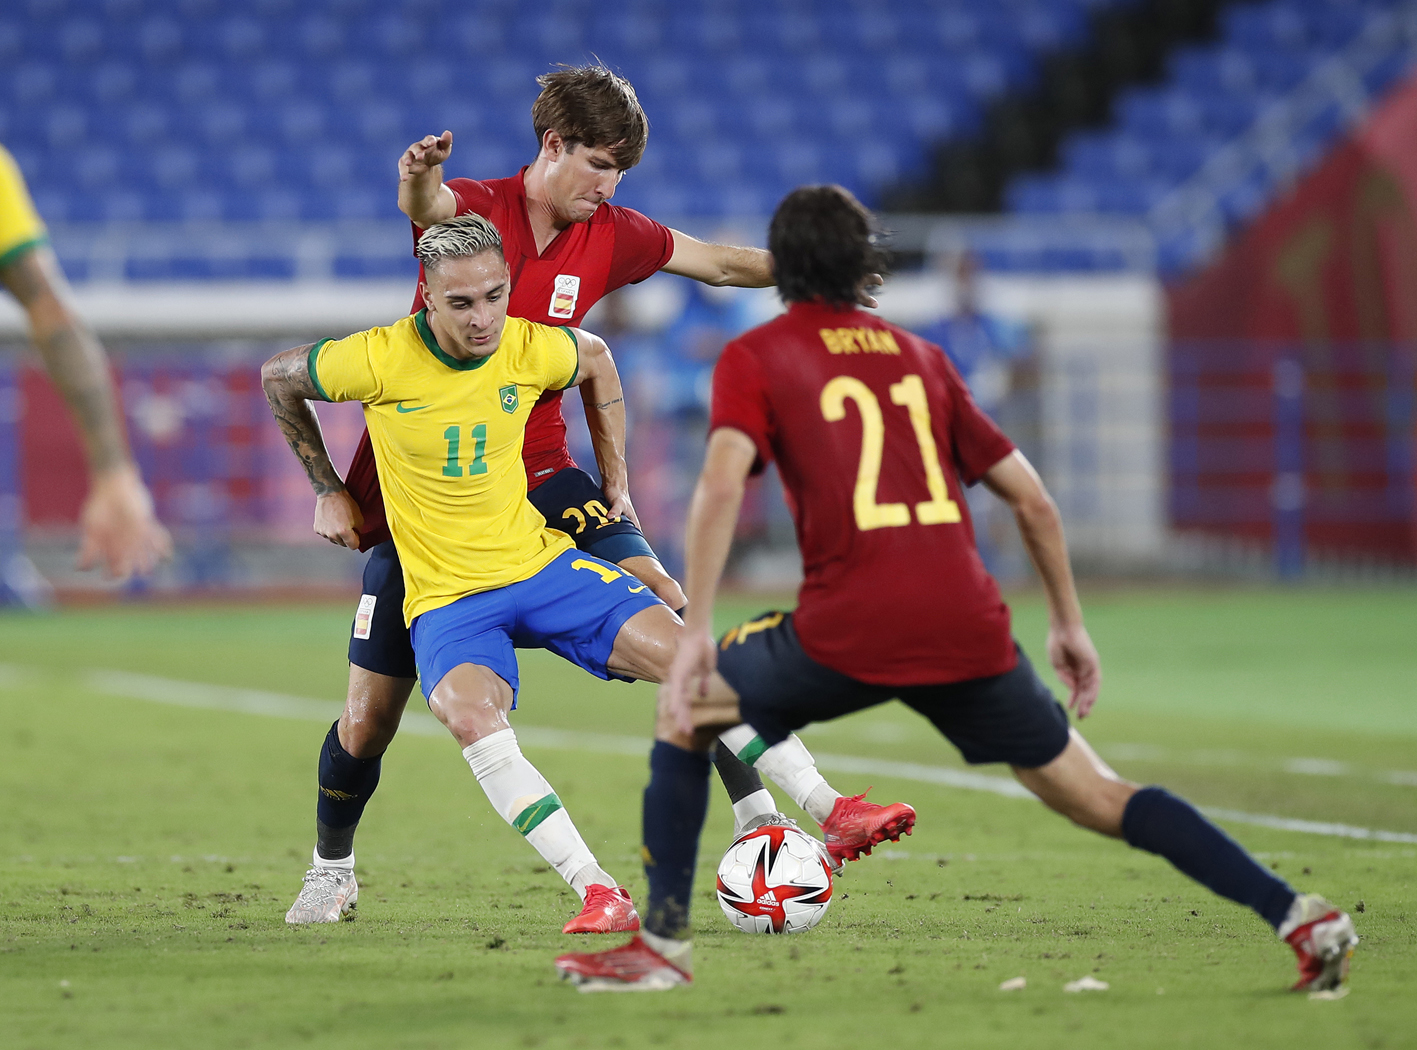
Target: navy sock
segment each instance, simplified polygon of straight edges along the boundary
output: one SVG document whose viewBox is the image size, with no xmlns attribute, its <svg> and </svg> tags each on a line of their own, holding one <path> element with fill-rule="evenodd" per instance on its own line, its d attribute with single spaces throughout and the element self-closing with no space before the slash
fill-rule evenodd
<svg viewBox="0 0 1417 1050">
<path fill-rule="evenodd" d="M 1123 813 L 1122 828 L 1125 840 L 1132 846 L 1162 856 L 1182 872 L 1218 894 L 1253 909 L 1276 929 L 1284 920 L 1296 894 L 1289 885 L 1259 864 L 1237 843 L 1185 801 L 1154 785 L 1140 790 L 1130 799 Z"/>
<path fill-rule="evenodd" d="M 744 763 L 725 745 L 720 740 L 713 751 L 713 762 L 732 803 L 736 803 L 765 788 L 763 782 L 755 768 Z"/>
<path fill-rule="evenodd" d="M 651 779 L 644 792 L 643 815 L 644 864 L 649 886 L 649 901 L 644 928 L 657 935 L 675 938 L 688 930 L 690 900 L 699 839 L 707 812 L 710 759 L 707 754 L 689 751 L 662 741 L 656 741 L 650 756 Z"/>
<path fill-rule="evenodd" d="M 337 720 L 327 734 L 320 756 L 318 776 L 317 829 L 317 847 L 321 857 L 328 860 L 346 859 L 353 851 L 354 834 L 365 807 L 377 787 L 380 775 L 381 756 L 362 760 L 351 755 L 340 745 Z"/>
</svg>

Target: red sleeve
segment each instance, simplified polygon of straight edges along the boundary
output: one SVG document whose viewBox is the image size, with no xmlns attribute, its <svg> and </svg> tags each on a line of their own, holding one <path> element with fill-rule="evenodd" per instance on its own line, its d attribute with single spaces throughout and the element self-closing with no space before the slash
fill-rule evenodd
<svg viewBox="0 0 1417 1050">
<path fill-rule="evenodd" d="M 464 178 L 448 180 L 445 185 L 451 190 L 457 202 L 455 214 L 459 215 L 471 212 L 475 212 L 485 217 L 489 216 L 495 201 L 495 195 L 488 183 Z"/>
<path fill-rule="evenodd" d="M 634 210 L 616 206 L 614 211 L 615 243 L 605 292 L 644 280 L 668 263 L 674 252 L 673 236 L 668 228 Z"/>
<path fill-rule="evenodd" d="M 486 183 L 464 178 L 448 180 L 445 184 L 453 193 L 456 203 L 455 216 L 474 211 L 485 217 L 490 215 L 495 198 L 494 194 Z M 412 237 L 415 247 L 423 232 L 423 228 L 414 223 L 410 222 Z"/>
<path fill-rule="evenodd" d="M 759 362 L 741 341 L 735 340 L 726 346 L 714 370 L 710 416 L 710 433 L 720 427 L 730 427 L 746 434 L 752 439 L 757 449 L 757 457 L 751 473 L 760 473 L 773 458 L 771 441 L 774 431 L 767 387 Z"/>
<path fill-rule="evenodd" d="M 950 436 L 953 455 L 961 480 L 967 485 L 973 485 L 991 468 L 1014 451 L 1016 446 L 978 406 L 964 381 L 942 350 L 935 349 L 938 354 L 949 399 Z"/>
</svg>

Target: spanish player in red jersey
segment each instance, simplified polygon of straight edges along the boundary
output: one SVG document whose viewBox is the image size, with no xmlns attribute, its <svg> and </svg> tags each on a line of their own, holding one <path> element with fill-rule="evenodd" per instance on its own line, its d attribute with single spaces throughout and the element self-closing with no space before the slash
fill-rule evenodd
<svg viewBox="0 0 1417 1050">
<path fill-rule="evenodd" d="M 488 181 L 442 180 L 442 164 L 451 155 L 451 133 L 418 141 L 400 159 L 399 201 L 419 237 L 424 229 L 461 214 L 478 213 L 497 226 L 510 275 L 509 316 L 555 326 L 577 326 L 593 304 L 611 291 L 662 270 L 719 285 L 758 287 L 773 283 L 766 251 L 703 243 L 609 202 L 624 172 L 638 162 L 647 143 L 648 123 L 630 84 L 607 69 L 594 66 L 548 73 L 531 115 L 542 148 L 535 162 L 513 177 Z M 378 786 L 382 755 L 395 735 L 417 676 L 414 652 L 402 612 L 405 594 L 402 567 L 388 528 L 367 430 L 345 480 L 317 497 L 315 531 L 339 545 L 371 550 L 349 648 L 350 674 L 345 710 L 324 741 L 319 758 L 316 849 L 303 891 L 286 917 L 292 923 L 339 921 L 353 887 L 353 840 L 365 807 Z M 566 531 L 581 550 L 631 572 L 675 611 L 684 606 L 683 592 L 662 567 L 635 522 L 624 458 L 624 406 L 613 364 L 605 354 L 609 395 L 586 409 L 602 479 L 600 486 L 575 464 L 567 448 L 560 390 L 548 392 L 534 406 L 526 425 L 524 455 L 530 501 L 552 527 Z M 906 831 L 914 812 L 900 804 L 886 808 L 839 796 L 816 770 L 809 753 L 798 743 L 795 750 L 761 766 L 822 826 L 836 865 Z M 755 735 L 744 726 L 728 732 L 715 757 L 741 828 L 777 812 L 756 770 L 734 757 Z M 426 284 L 421 266 L 413 313 L 423 308 Z"/>
<path fill-rule="evenodd" d="M 815 186 L 790 193 L 773 217 L 768 243 L 787 314 L 729 343 L 715 369 L 708 451 L 691 507 L 687 535 L 687 621 L 661 701 L 643 817 L 649 900 L 643 935 L 610 952 L 562 956 L 556 966 L 585 989 L 667 988 L 690 981 L 689 903 L 709 765 L 703 750 L 718 725 L 747 721 L 771 748 L 796 729 L 898 698 L 930 720 L 970 763 L 1004 762 L 1046 805 L 1080 825 L 1160 855 L 1215 892 L 1256 910 L 1299 955 L 1299 989 L 1332 990 L 1344 980 L 1356 938 L 1350 917 L 1316 895 L 1298 895 L 1186 802 L 1157 787 L 1140 788 L 1121 779 L 1094 754 L 1011 637 L 1009 611 L 979 558 L 960 485 L 982 481 L 1011 507 L 1046 593 L 1049 611 L 1048 655 L 1080 718 L 1094 706 L 1101 680 L 1099 658 L 1084 626 L 1057 509 L 1029 463 L 974 403 L 963 381 L 940 349 L 853 306 L 861 280 L 879 268 L 869 213 L 840 187 Z M 797 610 L 742 625 L 714 644 L 710 620 L 747 476 L 774 460 L 790 497 L 805 573 Z"/>
</svg>

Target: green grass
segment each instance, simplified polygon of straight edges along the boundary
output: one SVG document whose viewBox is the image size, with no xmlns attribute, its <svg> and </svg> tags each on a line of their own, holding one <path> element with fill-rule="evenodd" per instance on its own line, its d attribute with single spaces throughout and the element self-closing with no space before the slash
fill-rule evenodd
<svg viewBox="0 0 1417 1050">
<path fill-rule="evenodd" d="M 383 784 L 358 838 L 362 899 L 357 922 L 290 930 L 282 921 L 312 847 L 314 760 L 325 726 L 308 721 L 189 709 L 103 696 L 83 684 L 85 669 L 107 668 L 333 700 L 343 697 L 345 607 L 128 608 L 0 617 L 0 1045 L 11 1047 L 733 1047 L 857 1045 L 1004 1047 L 1402 1047 L 1417 1041 L 1417 905 L 1413 901 L 1417 848 L 1230 825 L 1231 832 L 1285 876 L 1350 908 L 1364 902 L 1350 997 L 1319 1003 L 1283 992 L 1293 977 L 1289 954 L 1256 918 L 1183 879 L 1160 860 L 1073 829 L 1032 802 L 884 778 L 872 796 L 915 803 L 921 823 L 900 848 L 850 866 L 823 926 L 800 938 L 749 938 L 729 928 L 699 880 L 695 985 L 663 996 L 579 996 L 553 978 L 552 957 L 585 944 L 558 934 L 575 898 L 488 806 L 451 741 L 405 734 L 386 757 Z M 1202 805 L 1417 833 L 1417 785 L 1400 782 L 1417 770 L 1417 598 L 1408 591 L 1104 592 L 1087 603 L 1106 673 L 1102 703 L 1082 728 L 1125 775 L 1178 789 Z M 640 896 L 645 885 L 636 859 L 643 758 L 529 748 L 605 865 Z M 521 724 L 649 737 L 652 688 L 601 683 L 543 653 L 524 653 Z M 958 767 L 954 752 L 908 711 L 893 704 L 807 733 L 813 750 Z M 729 810 L 716 789 L 701 862 L 708 870 L 727 841 Z M 1018 637 L 1041 654 L 1043 609 L 1027 596 L 1016 602 Z M 1112 984 L 1108 992 L 1064 995 L 1061 984 L 1090 972 Z M 1293 759 L 1330 760 L 1329 775 L 1296 772 Z M 832 776 L 840 790 L 863 791 L 861 777 Z M 1029 987 L 1003 994 L 997 984 L 1022 974 Z"/>
</svg>

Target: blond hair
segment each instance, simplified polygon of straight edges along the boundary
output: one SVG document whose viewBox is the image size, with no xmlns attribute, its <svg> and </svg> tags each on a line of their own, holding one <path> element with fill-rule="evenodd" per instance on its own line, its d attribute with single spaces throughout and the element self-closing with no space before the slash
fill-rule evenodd
<svg viewBox="0 0 1417 1050">
<path fill-rule="evenodd" d="M 504 258 L 502 238 L 494 224 L 484 217 L 475 213 L 467 213 L 428 227 L 420 237 L 415 248 L 415 254 L 426 269 L 432 269 L 443 259 L 475 256 L 492 250 Z"/>
</svg>

